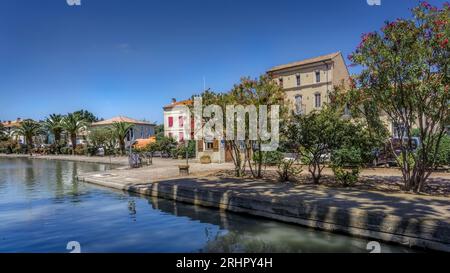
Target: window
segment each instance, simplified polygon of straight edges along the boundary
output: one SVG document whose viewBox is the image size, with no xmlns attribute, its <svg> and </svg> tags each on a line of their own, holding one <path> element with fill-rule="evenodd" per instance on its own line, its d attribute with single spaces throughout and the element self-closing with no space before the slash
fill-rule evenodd
<svg viewBox="0 0 450 273">
<path fill-rule="evenodd" d="M 315 106 L 316 108 L 320 108 L 321 106 L 321 95 L 320 93 L 316 93 L 315 96 Z"/>
<path fill-rule="evenodd" d="M 319 83 L 321 80 L 320 75 L 320 71 L 316 71 L 315 73 L 316 77 L 316 83 Z"/>
<path fill-rule="evenodd" d="M 300 86 L 301 84 L 300 74 L 297 74 L 296 77 L 297 86 Z"/>
<path fill-rule="evenodd" d="M 169 138 L 173 138 L 173 133 L 169 132 L 169 135 L 168 133 Z"/>
<path fill-rule="evenodd" d="M 303 110 L 304 110 L 302 104 L 302 97 L 301 95 L 297 95 L 296 97 L 295 95 L 295 113 L 299 115 L 302 114 Z"/>
<path fill-rule="evenodd" d="M 279 79 L 279 84 L 282 88 L 283 86 L 283 79 L 281 76 Z"/>
<path fill-rule="evenodd" d="M 213 142 L 208 142 L 204 143 L 206 144 L 206 150 L 212 150 L 213 148 Z"/>
<path fill-rule="evenodd" d="M 179 116 L 178 120 L 179 126 L 179 127 L 183 127 L 184 125 L 184 121 L 183 123 L 184 119 L 183 116 Z"/>
<path fill-rule="evenodd" d="M 126 137 L 127 141 L 130 141 L 134 139 L 134 135 L 133 128 L 130 128 L 128 132 L 127 131 L 127 135 Z"/>
<path fill-rule="evenodd" d="M 184 136 L 183 132 L 179 132 L 179 141 L 184 141 Z"/>
<path fill-rule="evenodd" d="M 168 117 L 168 125 L 169 127 L 173 127 L 173 117 L 169 116 L 171 117 Z"/>
</svg>

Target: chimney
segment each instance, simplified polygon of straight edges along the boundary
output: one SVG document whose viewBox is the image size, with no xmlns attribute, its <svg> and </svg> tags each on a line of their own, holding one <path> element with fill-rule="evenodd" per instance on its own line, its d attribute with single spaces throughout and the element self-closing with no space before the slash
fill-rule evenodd
<svg viewBox="0 0 450 273">
<path fill-rule="evenodd" d="M 172 103 L 176 103 L 177 99 L 176 101 L 176 98 L 172 98 Z"/>
</svg>

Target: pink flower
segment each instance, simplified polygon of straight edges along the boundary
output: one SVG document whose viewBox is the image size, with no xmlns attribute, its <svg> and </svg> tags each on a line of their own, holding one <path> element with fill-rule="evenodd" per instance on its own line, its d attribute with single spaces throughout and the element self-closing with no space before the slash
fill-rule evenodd
<svg viewBox="0 0 450 273">
<path fill-rule="evenodd" d="M 421 1 L 421 6 L 427 9 L 431 9 L 432 8 L 431 4 L 427 3 L 429 2 L 424 1 L 422 3 Z"/>
</svg>

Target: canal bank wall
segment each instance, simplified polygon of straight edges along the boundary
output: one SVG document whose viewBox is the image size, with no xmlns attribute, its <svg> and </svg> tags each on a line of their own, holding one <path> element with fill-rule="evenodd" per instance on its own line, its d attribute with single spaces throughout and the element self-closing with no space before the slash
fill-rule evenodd
<svg viewBox="0 0 450 273">
<path fill-rule="evenodd" d="M 143 183 L 127 183 L 121 178 L 98 173 L 77 176 L 79 180 L 103 186 L 145 195 L 156 197 L 234 212 L 259 216 L 327 231 L 340 233 L 409 246 L 433 250 L 450 252 L 450 198 L 438 197 L 391 194 L 372 192 L 365 192 L 348 189 L 332 189 L 308 185 L 304 186 L 295 185 L 288 183 L 271 184 L 261 181 L 234 181 L 230 179 L 215 177 L 188 177 L 162 180 Z"/>
</svg>

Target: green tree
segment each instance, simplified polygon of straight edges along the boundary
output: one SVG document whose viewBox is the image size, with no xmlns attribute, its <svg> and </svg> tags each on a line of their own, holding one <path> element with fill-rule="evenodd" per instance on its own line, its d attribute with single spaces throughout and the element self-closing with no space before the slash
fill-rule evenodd
<svg viewBox="0 0 450 273">
<path fill-rule="evenodd" d="M 155 128 L 155 133 L 156 139 L 160 139 L 164 137 L 164 124 L 159 124 L 161 125 L 156 125 Z"/>
<path fill-rule="evenodd" d="M 280 105 L 280 118 L 282 120 L 285 112 L 284 101 L 284 94 L 282 88 L 266 75 L 265 75 L 253 80 L 246 76 L 228 92 L 224 93 L 215 93 L 209 90 L 205 91 L 201 95 L 204 107 L 208 105 L 217 105 L 222 109 L 223 115 L 223 130 L 222 134 L 225 140 L 225 145 L 231 152 L 230 154 L 235 167 L 235 175 L 239 177 L 244 175 L 247 163 L 253 176 L 256 178 L 262 177 L 262 167 L 264 163 L 263 157 L 262 145 L 266 144 L 261 138 L 260 134 L 257 134 L 257 140 L 250 139 L 249 131 L 250 125 L 255 126 L 255 129 L 259 127 L 259 124 L 250 124 L 250 118 L 248 114 L 241 120 L 236 114 L 233 129 L 227 127 L 228 125 L 227 118 L 235 118 L 233 117 L 228 117 L 226 111 L 228 105 L 242 106 L 247 109 L 254 106 L 258 114 L 261 106 L 267 106 L 268 114 L 269 118 L 271 115 L 272 105 Z M 236 139 L 239 124 L 245 124 L 245 140 L 240 140 Z M 271 131 L 270 122 L 267 127 L 268 131 Z M 233 136 L 226 136 L 229 134 L 233 134 Z M 209 121 L 205 118 L 204 122 Z"/>
<path fill-rule="evenodd" d="M 54 135 L 55 140 L 55 144 L 60 144 L 61 139 L 61 135 L 63 131 L 62 123 L 64 116 L 59 114 L 52 114 L 44 121 L 43 126 L 46 130 Z"/>
<path fill-rule="evenodd" d="M 77 115 L 78 115 L 87 122 L 89 123 L 93 123 L 99 121 L 99 118 L 94 115 L 94 114 L 86 110 L 80 110 L 73 113 Z"/>
<path fill-rule="evenodd" d="M 284 106 L 284 92 L 280 86 L 268 76 L 262 76 L 257 79 L 253 80 L 249 78 L 243 78 L 239 84 L 235 85 L 229 94 L 231 98 L 230 101 L 234 101 L 237 105 L 250 106 L 255 106 L 257 111 L 263 106 L 280 105 L 280 120 L 282 120 L 286 112 Z M 261 135 L 259 133 L 256 140 L 249 139 L 248 134 L 244 142 L 245 146 L 245 156 L 252 174 L 256 178 L 262 178 L 262 169 L 264 161 L 262 146 L 265 142 L 261 139 Z M 249 121 L 246 117 L 245 121 L 247 130 L 250 126 Z M 271 108 L 268 107 L 268 117 L 271 116 L 270 112 Z M 232 146 L 238 146 L 237 142 L 233 141 Z M 270 131 L 270 122 L 268 128 Z M 252 156 L 253 153 L 257 156 Z M 236 122 L 240 122 L 237 119 Z"/>
<path fill-rule="evenodd" d="M 449 112 L 448 101 L 450 100 L 449 87 L 450 67 L 449 45 L 448 41 L 450 34 L 449 14 L 450 10 L 448 4 L 439 9 L 423 1 L 419 6 L 413 9 L 413 19 L 399 19 L 394 22 L 386 22 L 380 32 L 374 32 L 364 35 L 358 48 L 349 58 L 354 64 L 362 67 L 361 73 L 355 77 L 354 89 L 366 100 L 370 100 L 376 108 L 378 113 L 385 113 L 393 123 L 399 125 L 398 133 L 400 141 L 401 152 L 397 159 L 400 163 L 405 190 L 417 192 L 421 191 L 436 165 L 436 155 L 445 132 L 445 128 L 449 120 Z M 412 146 L 413 130 L 416 126 L 421 140 L 421 148 L 416 151 Z"/>
<path fill-rule="evenodd" d="M 114 122 L 111 127 L 113 134 L 117 140 L 118 144 L 119 142 L 119 147 L 121 155 L 125 155 L 125 139 L 129 131 L 134 125 L 130 123 L 124 122 Z"/>
<path fill-rule="evenodd" d="M 106 150 L 106 147 L 110 137 L 111 137 L 110 128 L 93 128 L 89 133 L 88 139 L 89 143 L 95 151 L 96 149 L 102 148 Z"/>
<path fill-rule="evenodd" d="M 177 147 L 177 143 L 176 140 L 171 137 L 165 137 L 165 136 L 158 140 L 157 141 L 157 146 L 160 150 L 161 152 L 170 155 L 168 156 L 173 156 L 172 151 Z"/>
<path fill-rule="evenodd" d="M 292 116 L 290 121 L 287 125 L 284 133 L 286 138 L 290 140 L 289 144 L 289 148 L 300 156 L 302 163 L 308 164 L 308 170 L 312 176 L 314 184 L 319 184 L 322 173 L 325 166 L 325 162 L 332 151 L 338 148 L 343 138 L 342 132 L 343 132 L 344 123 L 349 121 L 341 120 L 341 115 L 337 113 L 330 108 L 324 107 L 323 111 L 314 111 L 306 115 L 296 115 Z"/>
<path fill-rule="evenodd" d="M 72 146 L 72 152 L 73 156 L 75 154 L 77 135 L 78 135 L 80 131 L 85 130 L 88 124 L 88 122 L 78 113 L 69 113 L 63 118 L 62 123 L 62 127 L 67 133 L 70 137 L 71 142 Z"/>
<path fill-rule="evenodd" d="M 14 134 L 18 136 L 23 136 L 25 139 L 27 149 L 28 153 L 33 147 L 33 138 L 37 135 L 42 132 L 42 129 L 40 124 L 30 119 L 26 119 L 28 120 L 23 120 L 18 127 L 14 129 Z"/>
</svg>

